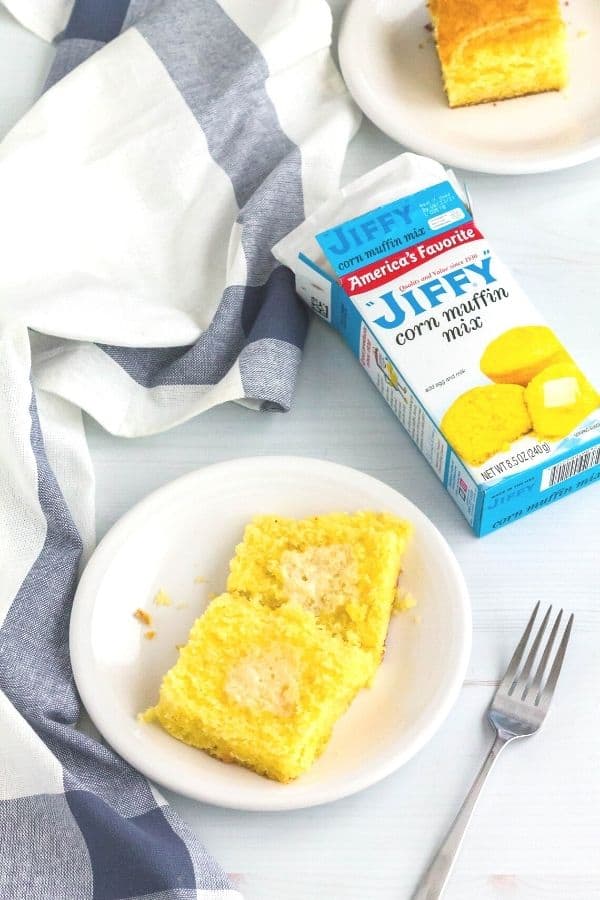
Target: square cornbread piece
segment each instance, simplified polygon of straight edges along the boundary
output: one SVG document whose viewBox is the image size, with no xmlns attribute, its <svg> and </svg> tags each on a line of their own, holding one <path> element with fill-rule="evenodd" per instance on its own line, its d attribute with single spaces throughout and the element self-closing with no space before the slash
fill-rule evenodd
<svg viewBox="0 0 600 900">
<path fill-rule="evenodd" d="M 558 0 L 429 0 L 429 7 L 447 96 L 451 108 L 560 89 L 566 85 L 568 72 L 565 25 L 561 16 Z"/>
<path fill-rule="evenodd" d="M 403 558 L 411 532 L 410 524 L 390 514 L 363 511 L 356 513 L 332 513 L 299 520 L 273 516 L 258 516 L 250 522 L 231 562 L 227 587 L 229 591 L 258 597 L 265 604 L 275 608 L 287 603 L 304 608 L 315 616 L 318 622 L 332 633 L 369 651 L 373 658 L 373 673 L 381 660 Z"/>
<path fill-rule="evenodd" d="M 158 703 L 140 717 L 145 721 L 159 723 L 170 735 L 225 761 L 238 763 L 278 781 L 288 782 L 307 770 L 326 745 L 334 724 L 370 676 L 371 657 L 359 648 L 350 646 L 318 625 L 314 617 L 300 607 L 288 606 L 273 610 L 254 599 L 224 594 L 212 601 L 204 615 L 196 621 L 175 665 L 166 673 L 161 684 Z"/>
</svg>

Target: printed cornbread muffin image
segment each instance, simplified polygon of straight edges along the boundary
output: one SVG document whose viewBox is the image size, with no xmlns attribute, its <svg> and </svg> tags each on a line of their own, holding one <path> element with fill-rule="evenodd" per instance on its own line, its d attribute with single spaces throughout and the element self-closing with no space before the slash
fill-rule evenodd
<svg viewBox="0 0 600 900">
<path fill-rule="evenodd" d="M 542 92 L 559 90 L 567 84 L 568 66 L 565 23 L 562 18 L 558 0 L 477 0 L 429 0 L 429 6 L 445 89 L 450 107 L 458 107 Z"/>
<path fill-rule="evenodd" d="M 531 432 L 540 440 L 556 440 L 566 436 L 599 405 L 598 395 L 550 328 L 541 324 L 515 327 L 503 332 L 487 345 L 481 357 L 480 366 L 482 372 L 496 384 L 473 388 L 458 397 L 443 416 L 440 427 L 442 432 L 461 458 L 473 466 L 481 465 L 498 452 L 509 450 L 512 443 Z"/>
<path fill-rule="evenodd" d="M 257 597 L 272 609 L 288 603 L 304 608 L 314 615 L 321 626 L 368 651 L 372 659 L 372 675 L 381 660 L 390 617 L 398 589 L 397 584 L 403 558 L 412 529 L 409 523 L 389 514 L 364 511 L 355 513 L 331 513 L 300 520 L 271 516 L 258 516 L 250 522 L 231 562 L 227 590 Z"/>
<path fill-rule="evenodd" d="M 543 325 L 527 325 L 509 329 L 490 342 L 482 355 L 480 364 L 481 370 L 489 379 L 497 383 L 518 384 L 526 387 L 534 376 L 549 366 L 557 363 L 572 362 L 571 357 L 551 329 Z"/>
<path fill-rule="evenodd" d="M 307 770 L 325 747 L 335 723 L 371 675 L 372 656 L 319 626 L 314 616 L 299 605 L 286 604 L 274 610 L 254 598 L 224 594 L 212 601 L 205 613 L 197 619 L 175 665 L 163 677 L 157 704 L 141 715 L 142 721 L 159 723 L 170 735 L 227 762 L 236 762 L 279 782 L 288 782 Z"/>
<path fill-rule="evenodd" d="M 474 388 L 459 396 L 452 404 L 443 417 L 440 426 L 442 432 L 455 450 L 464 460 L 472 465 L 480 465 L 497 453 L 508 449 L 512 442 L 531 431 L 532 424 L 525 400 L 525 390 L 521 385 L 494 384 Z"/>
<path fill-rule="evenodd" d="M 578 367 L 571 363 L 559 363 L 545 368 L 531 380 L 525 391 L 525 399 L 536 435 L 541 438 L 558 439 L 566 436 L 584 419 L 597 408 L 600 402 L 599 394 L 588 381 Z"/>
</svg>

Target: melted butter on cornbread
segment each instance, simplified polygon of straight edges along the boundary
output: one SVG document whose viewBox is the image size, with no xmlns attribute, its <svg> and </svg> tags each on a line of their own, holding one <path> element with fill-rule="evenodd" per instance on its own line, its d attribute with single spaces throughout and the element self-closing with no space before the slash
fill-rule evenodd
<svg viewBox="0 0 600 900">
<path fill-rule="evenodd" d="M 265 711 L 281 717 L 288 717 L 294 714 L 299 701 L 300 691 L 300 672 L 298 660 L 280 646 L 274 645 L 269 649 L 246 655 L 230 669 L 226 679 L 224 689 L 229 698 L 243 707 L 256 711 Z"/>
<path fill-rule="evenodd" d="M 284 588 L 290 602 L 301 606 L 314 613 L 333 612 L 342 604 L 359 598 L 359 571 L 351 546 L 347 544 L 334 544 L 327 546 L 312 546 L 303 551 L 287 550 L 282 554 L 280 566 Z"/>
</svg>

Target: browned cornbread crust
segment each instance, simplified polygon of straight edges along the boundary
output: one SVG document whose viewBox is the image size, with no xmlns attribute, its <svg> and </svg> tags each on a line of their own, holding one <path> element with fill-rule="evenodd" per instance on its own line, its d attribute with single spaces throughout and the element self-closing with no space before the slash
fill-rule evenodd
<svg viewBox="0 0 600 900">
<path fill-rule="evenodd" d="M 567 79 L 567 63 L 565 27 L 557 0 L 430 0 L 429 5 L 448 100 L 451 107 L 473 104 L 563 88 Z"/>
</svg>

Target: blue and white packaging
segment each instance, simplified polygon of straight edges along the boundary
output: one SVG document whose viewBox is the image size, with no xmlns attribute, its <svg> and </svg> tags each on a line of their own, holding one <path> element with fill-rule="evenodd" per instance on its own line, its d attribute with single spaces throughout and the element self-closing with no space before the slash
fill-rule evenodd
<svg viewBox="0 0 600 900">
<path fill-rule="evenodd" d="M 313 311 L 339 332 L 462 511 L 477 536 L 484 535 L 570 494 L 600 479 L 600 399 L 565 350 L 568 367 L 544 368 L 548 384 L 541 385 L 550 404 L 575 402 L 582 385 L 587 385 L 581 418 L 567 434 L 545 435 L 532 425 L 483 459 L 467 461 L 444 432 L 445 415 L 459 399 L 494 383 L 482 370 L 482 355 L 498 336 L 517 332 L 521 335 L 550 332 L 542 318 L 476 226 L 467 199 L 453 174 L 431 159 L 405 153 L 341 190 L 273 249 L 275 256 L 295 272 L 297 292 Z M 527 418 L 528 387 L 522 380 L 516 390 Z M 493 431 L 495 420 L 485 421 L 481 425 Z"/>
</svg>

